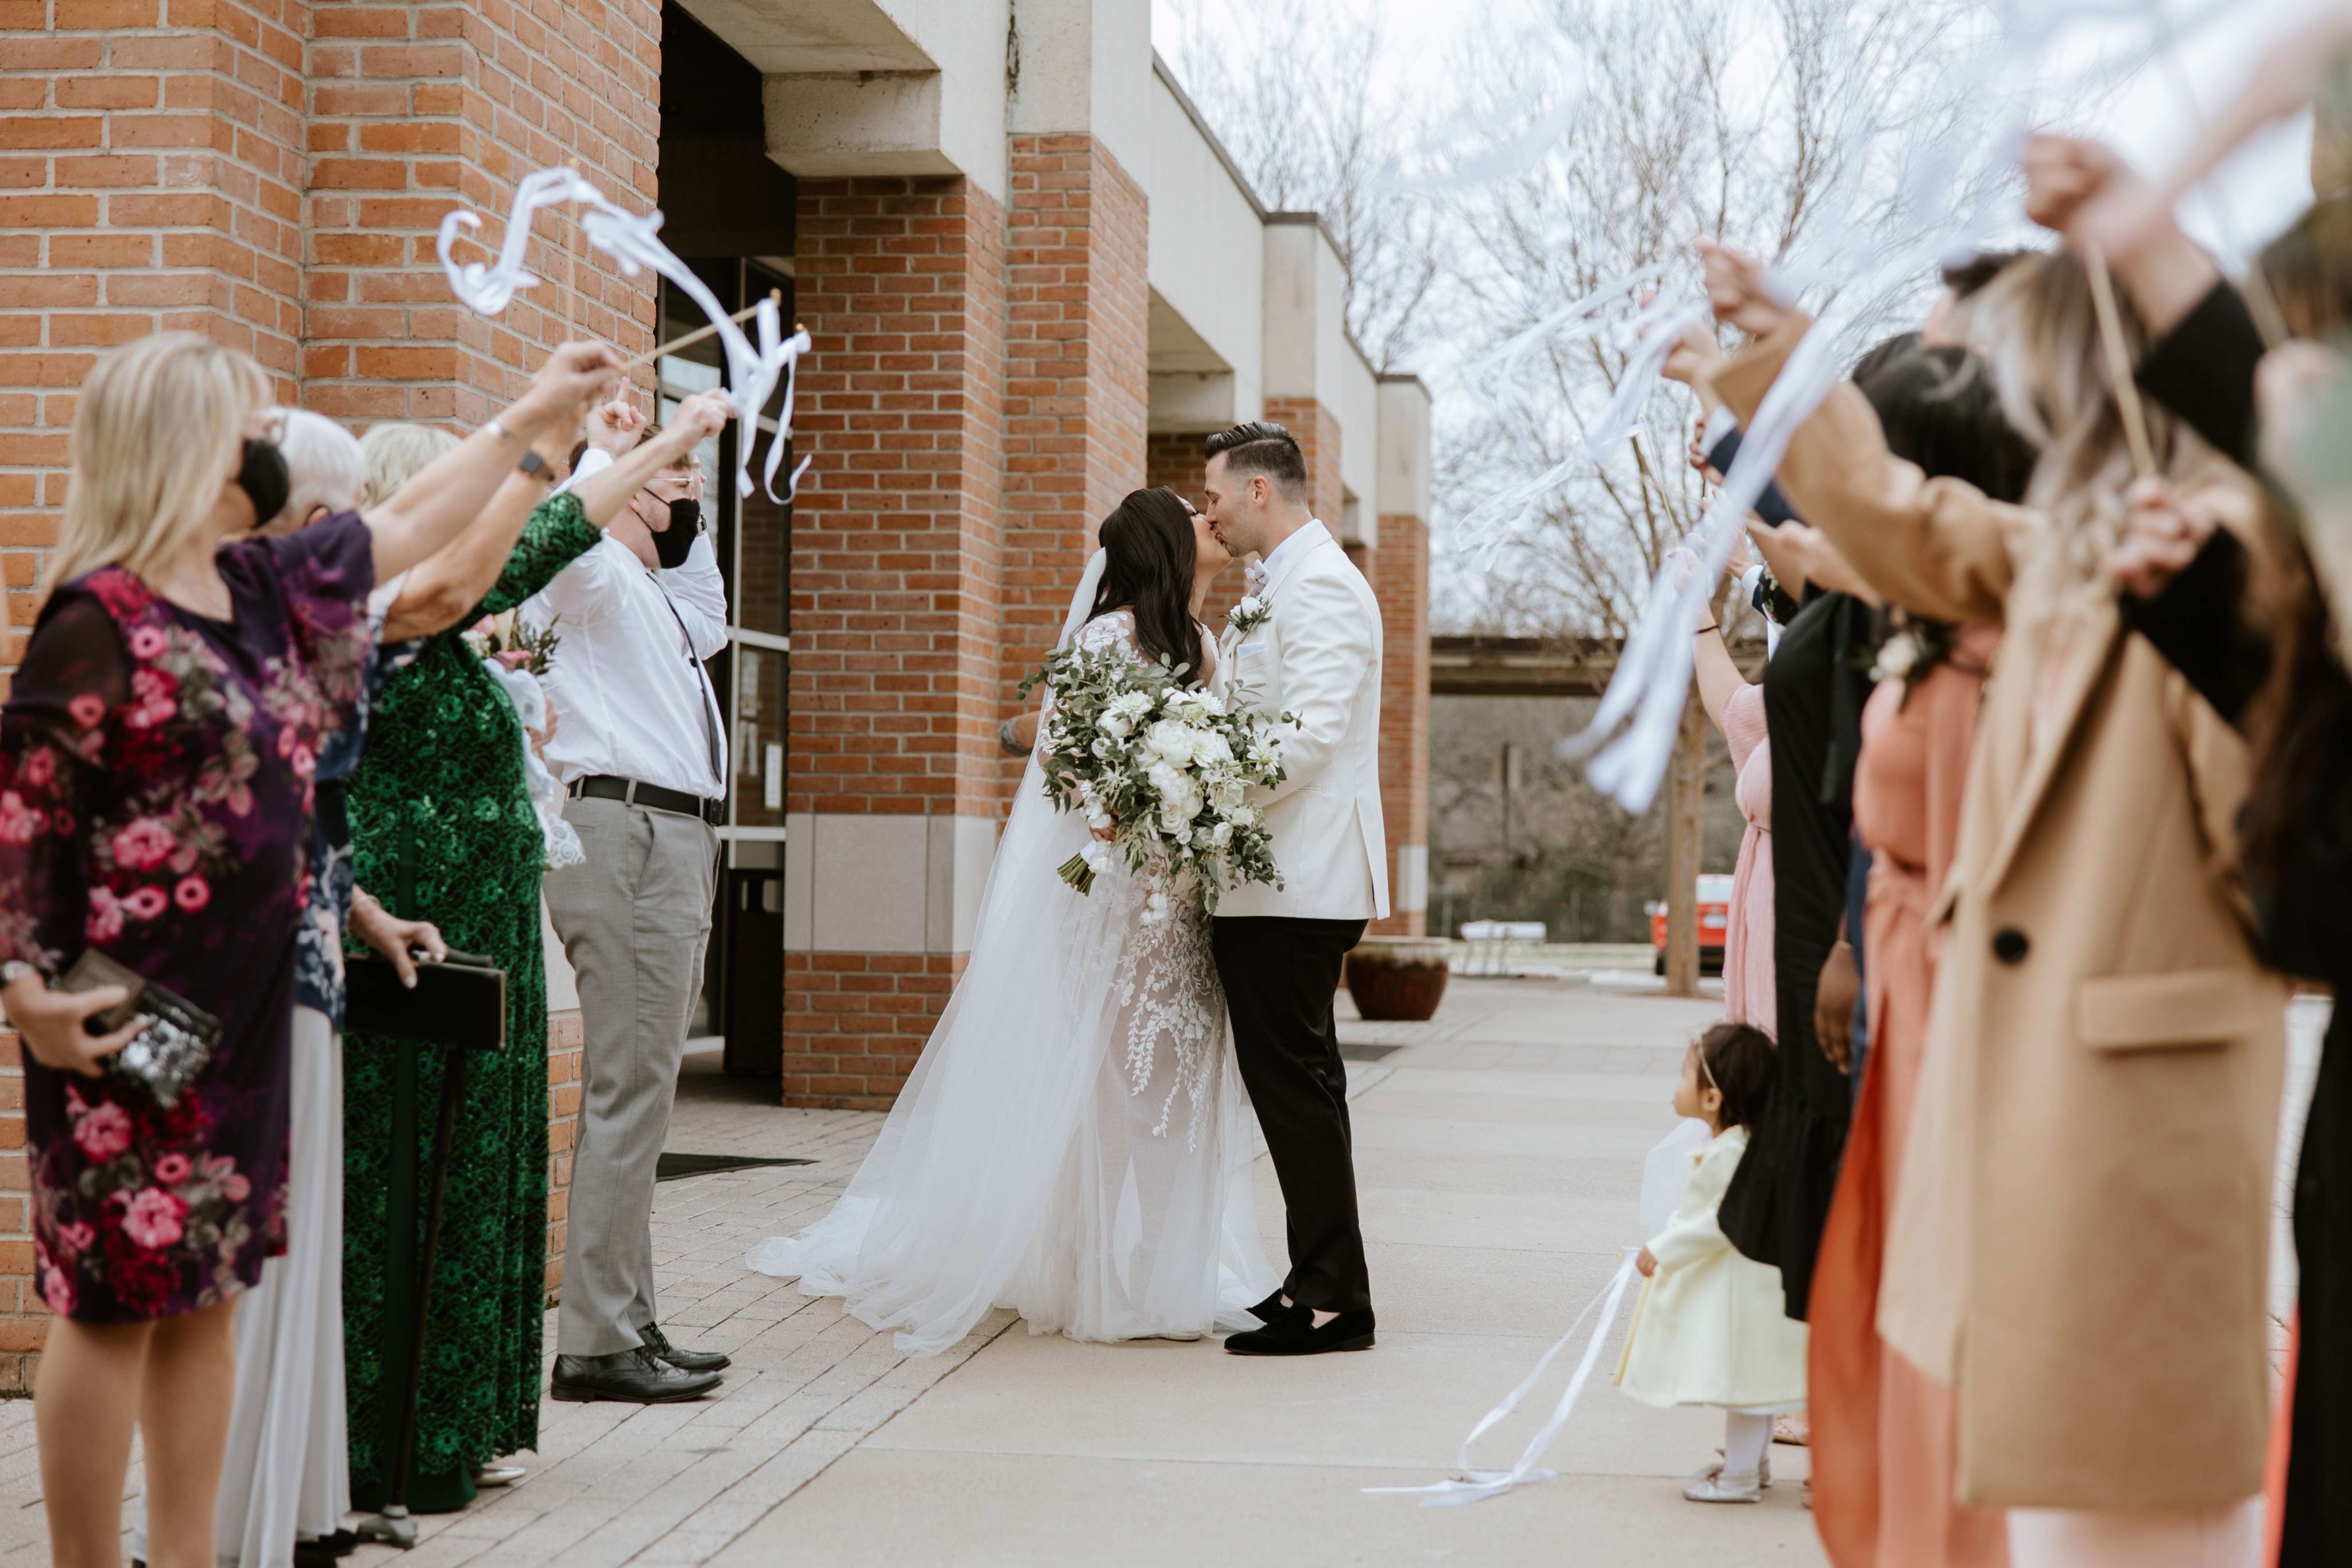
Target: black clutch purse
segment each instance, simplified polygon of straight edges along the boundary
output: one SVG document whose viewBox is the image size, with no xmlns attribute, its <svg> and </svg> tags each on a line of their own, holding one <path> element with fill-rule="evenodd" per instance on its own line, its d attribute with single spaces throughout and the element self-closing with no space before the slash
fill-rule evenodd
<svg viewBox="0 0 2352 1568">
<path fill-rule="evenodd" d="M 373 951 L 346 957 L 345 1029 L 348 1032 L 383 1035 L 450 1049 L 502 1051 L 506 1043 L 506 975 L 489 957 L 452 950 L 439 963 L 422 954 L 416 954 L 417 982 L 414 988 L 403 987 L 392 962 Z"/>
<path fill-rule="evenodd" d="M 85 1027 L 97 1033 L 111 1033 L 142 1014 L 150 1021 L 131 1041 L 104 1062 L 105 1072 L 116 1081 L 138 1087 L 166 1110 L 173 1106 L 210 1061 L 224 1032 L 220 1019 L 95 949 L 87 949 L 55 984 L 54 988 L 74 993 L 118 984 L 130 992 L 127 1000 L 91 1018 Z"/>
</svg>

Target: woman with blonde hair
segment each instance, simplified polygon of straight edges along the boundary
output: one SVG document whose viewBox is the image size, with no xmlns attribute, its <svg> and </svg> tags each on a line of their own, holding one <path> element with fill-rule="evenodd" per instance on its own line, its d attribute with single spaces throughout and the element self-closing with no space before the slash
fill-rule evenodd
<svg viewBox="0 0 2352 1568">
<path fill-rule="evenodd" d="M 1924 1062 L 1895 1191 L 1877 1317 L 1887 1345 L 1955 1397 L 1955 1498 L 1967 1506 L 2004 1508 L 2014 1564 L 2233 1565 L 2253 1562 L 2270 1385 L 2265 1284 L 2284 1040 L 2282 987 L 2261 968 L 2239 872 L 2235 820 L 2251 779 L 2245 745 L 2146 640 L 2126 635 L 2101 568 L 2138 498 L 2190 511 L 2252 538 L 2257 504 L 2250 483 L 2160 412 L 2148 411 L 2149 459 L 2169 487 L 2135 491 L 2133 444 L 2108 381 L 2087 271 L 2072 255 L 2038 255 L 2011 264 L 1988 289 L 1975 329 L 2011 422 L 2041 453 L 2021 506 L 1894 459 L 1862 394 L 1840 386 L 1795 434 L 1777 477 L 1792 502 L 1889 601 L 1938 620 L 2006 628 L 1977 730 L 1950 878 L 1928 917 L 1942 944 Z M 1717 312 L 1759 339 L 1715 376 L 1717 392 L 1749 418 L 1811 323 L 1772 303 L 1754 262 L 1710 246 L 1706 262 Z"/>
<path fill-rule="evenodd" d="M 191 1568 L 214 1562 L 215 1502 L 235 1368 L 230 1312 L 284 1243 L 291 992 L 313 772 L 320 748 L 350 720 L 366 643 L 362 601 L 374 581 L 429 556 L 474 516 L 532 434 L 577 408 L 616 366 L 600 344 L 561 349 L 519 402 L 383 506 L 282 538 L 243 538 L 285 506 L 289 479 L 268 418 L 268 378 L 249 358 L 191 334 L 165 333 L 109 351 L 80 391 L 70 441 L 72 477 L 49 595 L 0 716 L 0 996 L 22 1040 L 37 1284 L 54 1314 L 36 1406 L 53 1563 L 76 1568 L 120 1562 L 121 1492 L 134 1422 L 142 1433 L 152 1568 Z M 91 954 L 139 977 L 142 1013 L 122 1021 L 109 1011 L 135 1001 L 122 986 L 51 988 Z M 182 1081 L 110 1061 L 143 1034 L 192 1069 Z"/>
</svg>

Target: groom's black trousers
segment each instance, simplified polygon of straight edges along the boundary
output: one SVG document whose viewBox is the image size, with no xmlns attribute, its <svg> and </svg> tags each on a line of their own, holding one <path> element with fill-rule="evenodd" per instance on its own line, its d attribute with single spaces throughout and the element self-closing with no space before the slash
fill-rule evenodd
<svg viewBox="0 0 2352 1568">
<path fill-rule="evenodd" d="M 1290 1270 L 1283 1288 L 1293 1301 L 1332 1312 L 1367 1309 L 1370 1305 L 1368 1272 L 1359 1221 L 1345 1069 L 1339 1051 L 1333 1007 L 1344 955 L 1360 940 L 1367 922 L 1272 917 L 1216 917 L 1212 945 L 1234 1027 L 1237 1065 L 1264 1132 L 1285 1200 Z"/>
</svg>

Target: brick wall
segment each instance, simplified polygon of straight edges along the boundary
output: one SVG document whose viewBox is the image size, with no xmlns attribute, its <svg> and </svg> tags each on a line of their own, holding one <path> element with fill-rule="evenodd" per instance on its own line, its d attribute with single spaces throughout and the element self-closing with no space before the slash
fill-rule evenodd
<svg viewBox="0 0 2352 1568">
<path fill-rule="evenodd" d="M 1066 612 L 1071 588 L 1096 544 L 1096 525 L 1144 480 L 1149 373 L 1148 211 L 1143 192 L 1097 140 L 1086 135 L 1018 136 L 1011 142 L 1011 200 L 1007 214 L 1003 578 L 1000 625 L 1003 716 L 1013 711 L 1013 690 L 1050 649 Z M 1008 758 L 995 769 L 1008 797 L 1024 765 Z"/>
<path fill-rule="evenodd" d="M 856 816 L 994 815 L 1001 792 L 993 733 L 1002 701 L 998 648 L 1005 214 L 992 199 L 960 178 L 866 178 L 799 183 L 796 308 L 825 349 L 800 377 L 795 442 L 815 458 L 794 505 L 788 810 Z M 887 1108 L 943 1007 L 957 965 L 944 955 L 807 953 L 785 954 L 784 1103 Z"/>
<path fill-rule="evenodd" d="M 307 407 L 361 424 L 393 418 L 480 423 L 520 390 L 543 350 L 573 336 L 596 336 L 632 352 L 652 344 L 655 285 L 649 273 L 630 279 L 586 243 L 572 208 L 539 214 L 524 264 L 542 279 L 493 320 L 455 304 L 434 248 L 438 221 L 455 204 L 472 207 L 485 225 L 455 247 L 459 261 L 487 259 L 501 242 L 516 180 L 541 168 L 567 163 L 632 211 L 655 204 L 659 102 L 659 7 L 650 0 L 540 0 L 384 5 L 358 0 L 312 0 L 304 298 L 307 309 L 301 371 Z"/>
<path fill-rule="evenodd" d="M 1390 855 L 1392 914 L 1370 928 L 1378 935 L 1424 935 L 1426 912 L 1394 908 L 1399 848 L 1427 845 L 1430 784 L 1430 658 L 1428 585 L 1429 550 L 1427 523 L 1411 515 L 1382 514 L 1378 520 L 1378 548 L 1370 552 L 1371 582 L 1381 610 L 1383 632 L 1380 764 L 1382 810 Z"/>
<path fill-rule="evenodd" d="M 192 329 L 253 353 L 289 395 L 298 373 L 303 68 L 309 7 L 296 0 L 263 5 L 212 0 L 205 26 L 173 26 L 163 0 L 16 0 L 0 6 L 0 554 L 14 628 L 30 628 L 38 554 L 55 543 L 64 489 L 67 434 L 78 389 L 102 349 L 167 328 Z M 9 637 L 5 661 L 13 667 L 23 646 L 21 633 Z"/>
</svg>

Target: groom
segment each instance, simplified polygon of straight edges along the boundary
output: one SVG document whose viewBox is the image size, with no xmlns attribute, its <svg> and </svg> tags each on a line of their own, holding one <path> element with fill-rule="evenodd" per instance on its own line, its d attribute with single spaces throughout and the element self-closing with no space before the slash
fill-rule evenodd
<svg viewBox="0 0 2352 1568">
<path fill-rule="evenodd" d="M 1213 954 L 1229 1005 L 1239 1069 L 1264 1131 L 1285 1199 L 1290 1270 L 1280 1291 L 1253 1310 L 1265 1326 L 1229 1337 L 1225 1348 L 1241 1354 L 1293 1355 L 1370 1348 L 1375 1329 L 1354 1184 L 1346 1078 L 1332 1011 L 1343 956 L 1360 941 L 1369 919 L 1388 915 L 1384 829 L 1377 779 L 1382 632 L 1378 604 L 1363 577 L 1307 505 L 1307 473 L 1299 444 L 1281 425 L 1250 422 L 1208 439 L 1204 507 L 1213 531 L 1233 554 L 1257 553 L 1264 580 L 1234 613 L 1220 643 L 1217 678 L 1227 697 L 1300 722 L 1282 731 L 1284 780 L 1250 797 L 1265 813 L 1283 886 L 1246 883 L 1221 896 L 1213 936 Z"/>
</svg>

